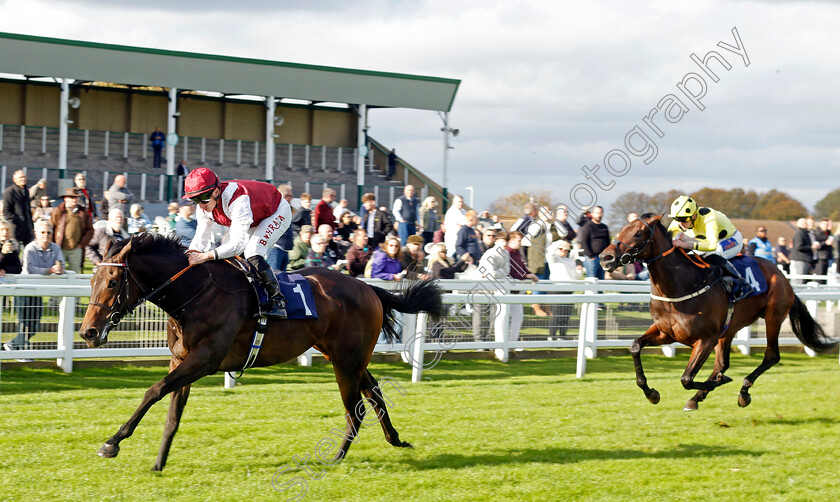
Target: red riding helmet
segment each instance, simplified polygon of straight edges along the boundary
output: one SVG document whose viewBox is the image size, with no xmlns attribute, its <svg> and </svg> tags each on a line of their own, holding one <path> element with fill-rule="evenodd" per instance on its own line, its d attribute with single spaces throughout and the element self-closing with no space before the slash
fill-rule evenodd
<svg viewBox="0 0 840 502">
<path fill-rule="evenodd" d="M 190 172 L 186 178 L 184 184 L 184 199 L 190 199 L 214 189 L 220 185 L 219 179 L 213 171 L 207 168 L 201 167 Z"/>
</svg>

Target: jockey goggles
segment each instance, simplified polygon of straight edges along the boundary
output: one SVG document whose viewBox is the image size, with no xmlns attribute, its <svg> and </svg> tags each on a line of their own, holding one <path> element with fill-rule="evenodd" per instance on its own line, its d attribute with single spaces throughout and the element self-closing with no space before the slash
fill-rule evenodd
<svg viewBox="0 0 840 502">
<path fill-rule="evenodd" d="M 201 194 L 194 197 L 191 197 L 190 200 L 197 204 L 203 204 L 208 202 L 212 197 L 213 190 L 209 191 Z"/>
<path fill-rule="evenodd" d="M 674 217 L 674 220 L 678 222 L 688 222 L 691 220 L 691 216 L 677 216 L 679 217 Z"/>
</svg>

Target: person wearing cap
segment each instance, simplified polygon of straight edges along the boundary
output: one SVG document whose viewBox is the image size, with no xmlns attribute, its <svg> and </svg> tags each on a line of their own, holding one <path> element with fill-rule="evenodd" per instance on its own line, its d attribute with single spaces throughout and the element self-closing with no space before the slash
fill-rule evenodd
<svg viewBox="0 0 840 502">
<path fill-rule="evenodd" d="M 430 276 L 425 273 L 425 254 L 422 249 L 423 243 L 423 238 L 418 235 L 409 235 L 405 246 L 401 250 L 399 258 L 403 268 L 406 272 L 406 279 L 426 279 Z"/>
<path fill-rule="evenodd" d="M 189 247 L 188 257 L 190 265 L 195 265 L 211 260 L 226 259 L 241 253 L 254 268 L 267 293 L 268 300 L 259 307 L 259 314 L 286 319 L 285 300 L 273 271 L 266 261 L 268 251 L 286 230 L 291 222 L 291 207 L 274 186 L 268 183 L 251 180 L 234 180 L 222 182 L 212 170 L 201 167 L 194 170 L 186 177 L 184 185 L 184 198 L 192 200 L 197 206 L 197 223 L 196 234 Z M 230 228 L 229 239 L 211 251 L 212 222 Z"/>
<path fill-rule="evenodd" d="M 62 195 L 63 202 L 51 212 L 50 223 L 54 229 L 53 240 L 60 247 L 63 254 L 67 270 L 80 273 L 84 257 L 84 250 L 92 238 L 94 233 L 93 224 L 87 212 L 78 205 L 79 194 L 76 188 L 67 188 Z"/>
<path fill-rule="evenodd" d="M 96 204 L 90 191 L 86 187 L 86 175 L 80 171 L 74 178 L 75 185 L 79 194 L 79 198 L 78 203 L 80 207 L 84 208 L 90 217 L 91 221 L 95 221 L 99 216 Z"/>
<path fill-rule="evenodd" d="M 742 277 L 729 260 L 739 254 L 743 248 L 744 238 L 724 213 L 707 207 L 699 207 L 692 197 L 681 194 L 672 204 L 669 216 L 673 218 L 668 228 L 673 245 L 684 249 L 693 250 L 709 263 L 722 269 L 725 273 L 724 284 L 731 293 L 736 283 L 741 285 L 741 294 L 733 299 L 735 303 L 752 292 L 752 285 Z"/>
<path fill-rule="evenodd" d="M 549 270 L 549 279 L 553 281 L 568 281 L 582 279 L 583 269 L 579 269 L 575 260 L 570 257 L 571 243 L 566 240 L 558 240 L 551 243 L 546 250 L 546 258 Z M 553 304 L 548 306 L 549 313 L 553 316 L 553 320 L 549 324 L 549 339 L 566 336 L 570 318 L 574 307 L 570 304 Z M 571 294 L 571 292 L 565 291 L 558 294 Z"/>
<path fill-rule="evenodd" d="M 304 268 L 306 259 L 311 248 L 310 240 L 312 235 L 312 225 L 302 225 L 299 234 L 294 240 L 292 249 L 289 253 L 289 260 L 287 268 L 289 271 Z"/>
<path fill-rule="evenodd" d="M 48 196 L 46 184 L 47 180 L 43 178 L 40 178 L 37 183 L 30 187 L 29 191 L 30 197 L 30 204 L 33 209 L 38 205 L 39 201 L 42 196 Z"/>
</svg>

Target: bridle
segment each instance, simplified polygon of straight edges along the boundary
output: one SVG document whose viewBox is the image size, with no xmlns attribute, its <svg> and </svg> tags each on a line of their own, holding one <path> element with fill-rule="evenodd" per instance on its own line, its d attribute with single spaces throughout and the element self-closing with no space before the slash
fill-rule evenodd
<svg viewBox="0 0 840 502">
<path fill-rule="evenodd" d="M 106 305 L 98 302 L 90 301 L 88 305 L 93 305 L 107 310 L 111 314 L 108 318 L 108 322 L 103 330 L 100 342 L 104 343 L 110 331 L 119 324 L 123 317 L 131 314 L 138 307 L 170 284 L 194 265 L 189 265 L 144 296 L 140 297 L 137 301 L 130 305 L 128 303 L 128 292 L 130 288 L 130 282 L 133 282 L 142 295 L 142 288 L 139 283 L 132 275 L 129 267 L 127 263 L 109 262 L 101 262 L 96 266 L 110 266 L 122 268 L 124 269 L 120 286 L 114 301 L 111 306 Z M 121 304 L 124 308 L 117 310 Z"/>
<path fill-rule="evenodd" d="M 644 224 L 648 231 L 648 236 L 644 243 L 639 246 L 633 247 L 621 241 L 616 237 L 610 244 L 615 245 L 616 249 L 620 251 L 619 244 L 623 245 L 627 251 L 621 253 L 616 259 L 622 265 L 624 265 L 638 261 L 638 256 L 641 254 L 652 244 L 654 235 L 654 230 L 650 224 L 643 219 L 640 218 L 634 221 L 640 221 Z M 648 260 L 641 260 L 648 264 L 664 256 L 661 253 L 660 255 Z"/>
</svg>

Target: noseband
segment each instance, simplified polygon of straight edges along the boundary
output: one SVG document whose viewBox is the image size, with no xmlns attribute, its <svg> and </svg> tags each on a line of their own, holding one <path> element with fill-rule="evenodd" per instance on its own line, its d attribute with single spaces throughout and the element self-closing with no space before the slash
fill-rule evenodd
<svg viewBox="0 0 840 502">
<path fill-rule="evenodd" d="M 171 283 L 189 269 L 193 266 L 191 264 L 170 278 L 162 284 L 137 300 L 134 304 L 128 306 L 128 296 L 130 269 L 127 263 L 121 263 L 111 262 L 109 263 L 100 263 L 96 266 L 113 266 L 125 269 L 122 282 L 113 305 L 108 306 L 98 302 L 89 301 L 89 305 L 101 307 L 111 313 L 104 331 L 106 334 L 104 339 L 109 331 L 119 324 L 123 317 L 130 314 L 139 306 Z M 142 295 L 142 288 L 136 279 L 130 278 L 134 283 Z M 118 305 L 127 305 L 122 309 L 117 311 Z"/>
<path fill-rule="evenodd" d="M 623 245 L 627 251 L 623 252 L 617 257 L 617 261 L 622 265 L 624 265 L 638 261 L 638 256 L 652 243 L 653 239 L 654 230 L 648 222 L 640 218 L 636 221 L 640 221 L 645 225 L 648 230 L 648 237 L 642 245 L 635 247 L 633 247 L 621 241 L 616 237 L 610 244 L 615 245 L 617 250 L 619 250 L 619 244 Z M 654 261 L 662 255 L 649 260 L 643 260 L 647 263 Z"/>
<path fill-rule="evenodd" d="M 134 305 L 120 310 L 116 309 L 121 305 L 127 305 L 128 297 L 129 281 L 130 269 L 126 263 L 106 262 L 101 262 L 96 266 L 111 266 L 125 268 L 119 290 L 112 305 L 110 306 L 97 302 L 91 301 L 88 304 L 100 307 L 111 313 L 109 317 L 105 332 L 107 333 L 118 324 L 124 316 L 130 314 L 143 300 Z"/>
</svg>

